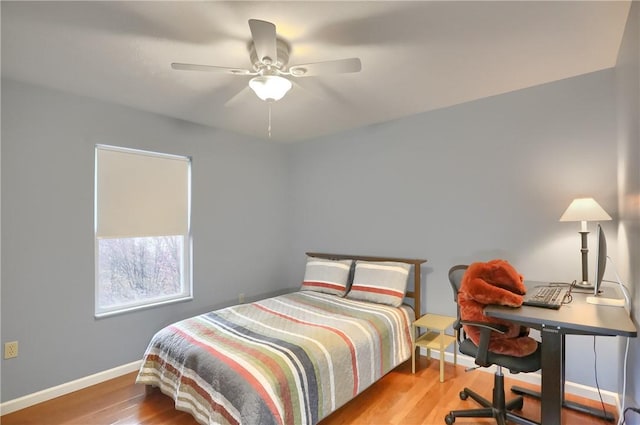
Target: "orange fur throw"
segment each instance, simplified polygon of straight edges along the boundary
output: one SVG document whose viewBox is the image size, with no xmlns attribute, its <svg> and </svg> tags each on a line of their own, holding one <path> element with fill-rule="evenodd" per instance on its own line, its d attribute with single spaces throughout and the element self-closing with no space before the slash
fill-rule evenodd
<svg viewBox="0 0 640 425">
<path fill-rule="evenodd" d="M 497 304 L 514 307 L 521 306 L 526 289 L 523 283 L 523 277 L 505 260 L 497 259 L 484 263 L 478 262 L 470 265 L 464 275 L 458 295 L 458 301 L 460 309 L 460 316 L 462 320 L 488 322 L 504 325 L 508 327 L 507 333 L 503 334 L 492 332 L 488 351 L 519 357 L 527 356 L 537 350 L 537 342 L 528 336 L 529 328 L 495 318 L 485 316 L 483 310 L 486 304 Z M 465 331 L 469 338 L 478 346 L 480 338 L 480 329 L 470 325 L 463 325 Z"/>
</svg>

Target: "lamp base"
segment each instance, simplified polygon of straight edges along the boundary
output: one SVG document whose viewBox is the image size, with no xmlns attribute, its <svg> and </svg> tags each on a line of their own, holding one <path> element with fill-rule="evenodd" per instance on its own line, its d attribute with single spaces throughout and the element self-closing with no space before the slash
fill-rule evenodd
<svg viewBox="0 0 640 425">
<path fill-rule="evenodd" d="M 592 290 L 595 289 L 595 285 L 587 281 L 577 281 L 574 287 L 578 289 Z"/>
</svg>

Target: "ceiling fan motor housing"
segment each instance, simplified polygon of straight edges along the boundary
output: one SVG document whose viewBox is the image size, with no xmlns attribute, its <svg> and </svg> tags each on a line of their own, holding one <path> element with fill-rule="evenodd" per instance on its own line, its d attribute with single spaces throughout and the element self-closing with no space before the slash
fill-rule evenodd
<svg viewBox="0 0 640 425">
<path fill-rule="evenodd" d="M 258 58 L 253 40 L 248 44 L 251 62 L 255 71 L 259 72 L 269 67 L 278 69 L 280 71 L 284 71 L 289 60 L 290 48 L 288 44 L 283 39 L 276 39 L 276 44 L 277 58 L 269 58 L 274 62 L 270 64 L 263 62 L 261 58 Z"/>
</svg>

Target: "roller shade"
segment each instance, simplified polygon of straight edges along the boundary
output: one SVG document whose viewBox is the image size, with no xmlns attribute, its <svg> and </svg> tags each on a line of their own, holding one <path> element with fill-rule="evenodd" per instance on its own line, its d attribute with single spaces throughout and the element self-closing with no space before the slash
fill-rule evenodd
<svg viewBox="0 0 640 425">
<path fill-rule="evenodd" d="M 189 230 L 189 214 L 190 158 L 100 145 L 96 149 L 96 190 L 95 205 L 96 237 L 101 238 L 119 238 L 176 235 L 186 235 Z"/>
</svg>

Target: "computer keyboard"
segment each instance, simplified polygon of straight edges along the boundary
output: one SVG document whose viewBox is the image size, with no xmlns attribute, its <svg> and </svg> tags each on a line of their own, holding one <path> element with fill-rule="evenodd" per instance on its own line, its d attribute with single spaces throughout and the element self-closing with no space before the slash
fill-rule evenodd
<svg viewBox="0 0 640 425">
<path fill-rule="evenodd" d="M 561 306 L 567 292 L 567 288 L 552 286 L 541 286 L 535 288 L 525 295 L 523 305 L 533 306 L 546 308 L 557 309 Z"/>
</svg>

